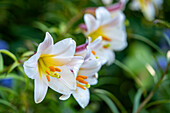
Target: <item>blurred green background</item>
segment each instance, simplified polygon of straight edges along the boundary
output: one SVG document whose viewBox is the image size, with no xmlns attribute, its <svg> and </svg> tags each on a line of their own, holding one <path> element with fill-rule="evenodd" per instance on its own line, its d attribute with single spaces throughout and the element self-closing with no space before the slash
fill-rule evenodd
<svg viewBox="0 0 170 113">
<path fill-rule="evenodd" d="M 170 40 L 170 31 L 164 25 L 154 24 L 145 19 L 140 11 L 131 11 L 129 8 L 129 0 L 124 11 L 126 18 L 126 26 L 128 46 L 126 49 L 120 52 L 116 52 L 116 62 L 109 66 L 103 66 L 99 73 L 98 84 L 90 88 L 91 96 L 89 105 L 84 109 L 80 108 L 77 102 L 72 97 L 65 101 L 62 101 L 58 99 L 60 95 L 49 88 L 46 98 L 39 104 L 34 104 L 33 93 L 33 80 L 29 79 L 23 72 L 22 66 L 23 62 L 21 58 L 22 54 L 28 51 L 36 51 L 37 44 L 43 41 L 47 30 L 53 37 L 55 42 L 70 37 L 74 39 L 78 45 L 84 43 L 86 39 L 79 28 L 79 24 L 84 23 L 83 18 L 82 9 L 89 7 L 93 7 L 104 6 L 100 0 L 0 0 L 0 47 L 7 49 L 14 54 L 19 60 L 21 64 L 6 76 L 4 73 L 0 73 L 0 113 L 24 113 L 22 112 L 31 113 L 76 113 L 111 113 L 113 108 L 112 103 L 122 113 L 121 106 L 129 113 L 133 112 L 139 104 L 140 99 L 143 100 L 156 84 L 160 78 L 162 71 L 164 71 L 167 63 L 166 54 L 170 47 L 168 44 L 168 40 Z M 170 73 L 168 72 L 164 80 L 149 103 L 140 113 L 170 113 Z M 170 22 L 170 0 L 164 0 L 162 8 L 156 16 L 155 18 Z M 13 61 L 9 56 L 3 54 L 3 63 L 1 59 L 0 64 L 4 63 L 3 68 L 0 66 L 0 72 L 4 69 L 9 69 Z M 155 71 L 155 75 L 150 72 L 150 66 Z M 73 20 L 74 17 L 80 18 L 75 22 Z M 116 100 L 120 101 L 121 105 L 117 104 Z M 158 67 L 157 64 L 161 66 L 161 71 Z M 106 91 L 111 93 L 103 93 Z M 106 102 L 107 99 L 111 100 Z M 103 90 L 96 90 L 101 89 Z"/>
</svg>

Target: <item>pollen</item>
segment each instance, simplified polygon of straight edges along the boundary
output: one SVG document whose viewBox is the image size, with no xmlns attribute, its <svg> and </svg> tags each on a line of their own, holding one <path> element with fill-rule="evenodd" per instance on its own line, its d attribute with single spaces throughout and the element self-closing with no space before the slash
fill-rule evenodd
<svg viewBox="0 0 170 113">
<path fill-rule="evenodd" d="M 55 67 L 53 66 L 49 66 L 50 71 L 55 72 Z"/>
<path fill-rule="evenodd" d="M 56 71 L 61 72 L 61 69 L 60 69 L 56 67 L 55 70 Z"/>
<path fill-rule="evenodd" d="M 48 81 L 49 83 L 50 81 L 50 76 L 46 75 L 46 77 Z"/>
<path fill-rule="evenodd" d="M 80 83 L 87 84 L 89 83 L 86 81 L 81 77 L 77 77 L 76 80 L 80 82 Z"/>
<path fill-rule="evenodd" d="M 82 75 L 77 75 L 77 77 L 80 77 L 84 79 L 87 79 L 89 77 Z"/>
<path fill-rule="evenodd" d="M 50 74 L 48 70 L 45 71 L 49 76 Z"/>
<path fill-rule="evenodd" d="M 85 87 L 77 83 L 77 87 L 79 87 L 85 90 L 86 90 Z"/>
<path fill-rule="evenodd" d="M 95 55 L 96 55 L 96 52 L 95 51 L 91 51 L 92 54 Z"/>
<path fill-rule="evenodd" d="M 111 41 L 111 39 L 107 37 L 103 36 L 102 35 L 102 39 L 106 41 Z"/>
</svg>

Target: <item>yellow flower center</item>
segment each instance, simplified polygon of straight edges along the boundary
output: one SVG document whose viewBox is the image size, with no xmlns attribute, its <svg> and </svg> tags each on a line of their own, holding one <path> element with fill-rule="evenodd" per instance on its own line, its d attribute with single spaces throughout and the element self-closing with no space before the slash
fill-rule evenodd
<svg viewBox="0 0 170 113">
<path fill-rule="evenodd" d="M 39 59 L 38 58 L 38 62 L 37 65 L 40 77 L 41 79 L 42 77 L 42 73 L 44 76 L 45 74 L 47 79 L 50 83 L 50 75 L 52 77 L 56 77 L 58 79 L 62 76 L 57 72 L 61 72 L 61 68 L 60 70 L 57 66 L 56 68 L 56 62 L 57 62 L 53 57 L 55 56 L 51 55 L 41 55 Z"/>
<path fill-rule="evenodd" d="M 97 30 L 89 34 L 88 36 L 91 37 L 92 41 L 92 42 L 100 36 L 102 36 L 102 39 L 106 41 L 111 41 L 111 39 L 109 37 L 105 36 L 103 32 L 101 27 L 100 26 Z"/>
</svg>

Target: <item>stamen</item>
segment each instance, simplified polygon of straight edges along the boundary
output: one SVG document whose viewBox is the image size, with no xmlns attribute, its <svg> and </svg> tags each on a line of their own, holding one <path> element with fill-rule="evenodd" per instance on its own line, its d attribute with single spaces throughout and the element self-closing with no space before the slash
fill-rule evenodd
<svg viewBox="0 0 170 113">
<path fill-rule="evenodd" d="M 87 79 L 89 77 L 82 75 L 77 75 L 77 77 L 80 77 L 84 79 Z"/>
<path fill-rule="evenodd" d="M 55 72 L 55 67 L 53 66 L 49 66 L 50 71 Z"/>
<path fill-rule="evenodd" d="M 46 75 L 46 77 L 48 81 L 49 83 L 50 81 L 50 76 Z"/>
<path fill-rule="evenodd" d="M 49 76 L 50 74 L 48 70 L 45 71 Z"/>
<path fill-rule="evenodd" d="M 85 87 L 77 83 L 77 87 L 79 87 L 85 90 L 86 90 Z"/>
<path fill-rule="evenodd" d="M 106 48 L 110 47 L 110 44 L 109 43 L 105 45 L 103 45 L 103 48 L 108 49 Z"/>
<path fill-rule="evenodd" d="M 96 56 L 96 60 L 97 59 L 100 57 Z"/>
<path fill-rule="evenodd" d="M 60 69 L 56 67 L 55 70 L 56 71 L 61 72 L 61 69 Z"/>
<path fill-rule="evenodd" d="M 106 41 L 111 41 L 111 39 L 107 37 L 103 36 L 102 35 L 102 39 Z"/>
<path fill-rule="evenodd" d="M 88 84 L 88 82 L 83 79 L 84 78 L 78 77 L 75 79 L 81 83 Z"/>
<path fill-rule="evenodd" d="M 90 83 L 86 84 L 85 88 L 86 86 L 86 88 L 90 88 L 90 84 L 88 84 Z"/>
<path fill-rule="evenodd" d="M 91 51 L 92 54 L 95 55 L 96 55 L 96 52 L 95 51 Z"/>
</svg>

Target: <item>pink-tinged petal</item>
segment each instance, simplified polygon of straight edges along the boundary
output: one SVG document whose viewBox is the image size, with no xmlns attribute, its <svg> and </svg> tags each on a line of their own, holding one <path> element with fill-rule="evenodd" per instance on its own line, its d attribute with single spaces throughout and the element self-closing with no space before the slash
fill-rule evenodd
<svg viewBox="0 0 170 113">
<path fill-rule="evenodd" d="M 63 95 L 58 98 L 61 100 L 67 100 L 69 98 L 71 94 L 67 95 Z"/>
<path fill-rule="evenodd" d="M 84 108 L 88 105 L 90 98 L 89 90 L 86 88 L 85 90 L 78 87 L 76 90 L 76 91 L 73 92 L 73 96 L 82 108 Z"/>
<path fill-rule="evenodd" d="M 29 78 L 33 79 L 38 75 L 39 75 L 38 71 L 37 62 L 40 56 L 40 55 L 41 54 L 37 53 L 31 57 L 26 61 L 24 63 L 23 68 L 24 66 L 24 71 Z"/>
<path fill-rule="evenodd" d="M 74 56 L 72 59 L 67 65 L 68 66 L 72 69 L 75 76 L 76 79 L 77 74 L 79 70 L 79 69 L 84 61 L 83 57 L 79 56 Z"/>
<path fill-rule="evenodd" d="M 44 83 L 43 80 L 39 78 L 41 77 L 37 76 L 34 81 L 34 97 L 35 103 L 39 103 L 44 99 L 47 92 L 48 87 L 46 83 L 45 85 L 45 81 Z"/>
<path fill-rule="evenodd" d="M 81 30 L 86 31 L 87 31 L 87 26 L 84 24 L 80 24 L 79 27 Z"/>
<path fill-rule="evenodd" d="M 76 52 L 81 52 L 85 50 L 86 50 L 86 49 L 88 45 L 88 43 L 87 43 L 80 45 L 76 47 Z"/>
<path fill-rule="evenodd" d="M 53 48 L 50 54 L 63 57 L 67 57 L 74 56 L 76 47 L 76 42 L 70 38 L 66 38 L 68 39 L 65 39 L 56 43 L 53 47 Z"/>
<path fill-rule="evenodd" d="M 85 14 L 84 16 L 84 20 L 87 27 L 87 33 L 89 33 L 94 31 L 99 27 L 99 23 L 98 23 L 93 15 L 89 14 Z"/>
<path fill-rule="evenodd" d="M 37 53 L 45 54 L 49 53 L 52 48 L 53 43 L 53 39 L 49 33 L 47 31 L 46 34 L 45 38 L 43 42 L 39 44 L 37 51 Z"/>
<path fill-rule="evenodd" d="M 111 15 L 108 10 L 103 7 L 100 7 L 96 9 L 96 16 L 97 20 L 98 20 L 103 24 L 104 24 L 111 19 Z"/>
<path fill-rule="evenodd" d="M 74 75 L 71 71 L 70 68 L 69 68 L 66 66 L 58 66 L 59 69 L 61 69 L 61 72 L 57 72 L 62 76 L 60 78 L 52 77 L 50 77 L 49 86 L 51 88 L 57 92 L 59 92 L 59 93 L 67 95 L 71 93 L 73 89 L 74 91 L 76 88 L 76 80 Z"/>
<path fill-rule="evenodd" d="M 123 3 L 121 2 L 117 3 L 116 3 L 112 5 L 106 7 L 106 8 L 109 12 L 113 12 L 119 10 L 121 10 L 123 7 Z"/>
</svg>

